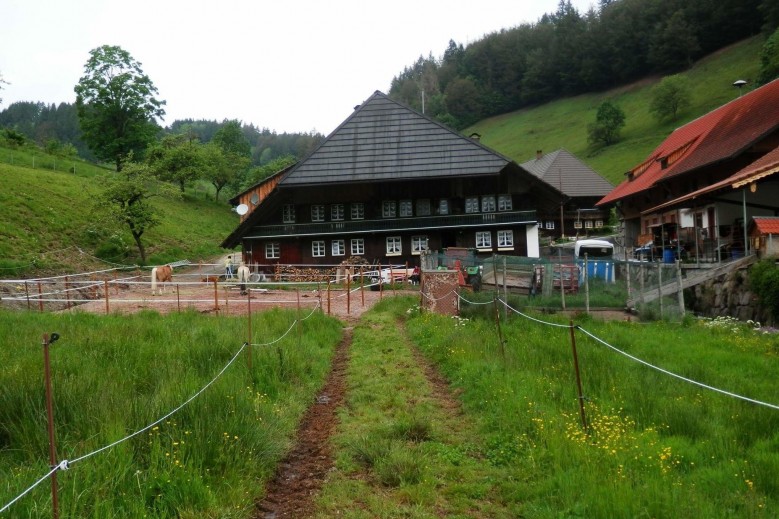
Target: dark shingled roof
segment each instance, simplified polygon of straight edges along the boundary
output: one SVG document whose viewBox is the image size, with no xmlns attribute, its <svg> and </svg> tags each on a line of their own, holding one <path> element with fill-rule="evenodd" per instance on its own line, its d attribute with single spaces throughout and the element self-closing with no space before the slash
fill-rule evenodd
<svg viewBox="0 0 779 519">
<path fill-rule="evenodd" d="M 280 183 L 280 187 L 342 183 L 386 181 L 444 177 L 496 175 L 512 161 L 474 141 L 463 136 L 377 91 L 361 105 L 310 155 L 289 172 Z"/>
<path fill-rule="evenodd" d="M 614 188 L 609 182 L 565 149 L 560 149 L 553 152 L 531 160 L 521 164 L 522 167 L 565 195 L 569 197 L 603 197 Z"/>
</svg>

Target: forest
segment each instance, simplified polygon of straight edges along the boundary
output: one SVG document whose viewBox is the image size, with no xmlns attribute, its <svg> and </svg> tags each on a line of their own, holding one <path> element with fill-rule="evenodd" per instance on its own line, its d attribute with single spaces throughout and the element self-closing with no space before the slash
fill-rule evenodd
<svg viewBox="0 0 779 519">
<path fill-rule="evenodd" d="M 768 37 L 779 27 L 779 3 L 774 0 L 601 0 L 587 12 L 581 13 L 566 0 L 561 0 L 556 11 L 531 24 L 524 24 L 492 33 L 466 46 L 451 40 L 441 57 L 421 56 L 392 80 L 390 96 L 454 128 L 463 129 L 484 118 L 547 102 L 554 99 L 610 89 L 648 76 L 673 74 L 686 69 L 701 57 L 748 37 L 763 33 Z"/>
</svg>

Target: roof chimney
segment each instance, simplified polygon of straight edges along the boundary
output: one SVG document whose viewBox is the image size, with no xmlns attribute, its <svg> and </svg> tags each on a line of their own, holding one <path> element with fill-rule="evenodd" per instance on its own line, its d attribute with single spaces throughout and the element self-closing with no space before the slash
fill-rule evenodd
<svg viewBox="0 0 779 519">
<path fill-rule="evenodd" d="M 543 152 L 540 149 L 536 151 L 536 160 L 540 160 L 543 156 Z"/>
</svg>

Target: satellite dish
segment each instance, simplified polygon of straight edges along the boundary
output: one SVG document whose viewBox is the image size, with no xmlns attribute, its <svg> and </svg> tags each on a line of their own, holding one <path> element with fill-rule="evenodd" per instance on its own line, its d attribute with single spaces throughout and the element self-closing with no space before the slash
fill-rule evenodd
<svg viewBox="0 0 779 519">
<path fill-rule="evenodd" d="M 241 204 L 236 207 L 236 211 L 239 215 L 243 216 L 244 215 L 248 212 L 249 207 L 245 204 Z"/>
<path fill-rule="evenodd" d="M 747 81 L 741 79 L 736 81 L 733 84 L 733 86 L 740 88 L 747 84 Z"/>
<path fill-rule="evenodd" d="M 259 197 L 257 193 L 253 193 L 250 200 L 253 205 L 257 205 L 259 202 Z"/>
</svg>

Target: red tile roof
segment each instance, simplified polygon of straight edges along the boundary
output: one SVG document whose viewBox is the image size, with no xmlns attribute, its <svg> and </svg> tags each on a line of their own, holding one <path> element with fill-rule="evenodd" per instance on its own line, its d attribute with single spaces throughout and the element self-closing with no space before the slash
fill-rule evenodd
<svg viewBox="0 0 779 519">
<path fill-rule="evenodd" d="M 647 159 L 631 170 L 633 178 L 624 181 L 599 201 L 597 205 L 610 203 L 646 190 L 662 180 L 700 168 L 738 155 L 758 140 L 779 127 L 779 78 L 766 85 L 740 97 L 677 129 L 650 154 Z M 666 162 L 666 167 L 662 168 L 662 162 Z"/>
<path fill-rule="evenodd" d="M 715 183 L 654 207 L 643 210 L 641 214 L 651 214 L 679 204 L 719 190 L 730 189 L 736 189 L 753 182 L 774 174 L 779 173 L 779 146 L 754 162 L 727 178 Z"/>
<path fill-rule="evenodd" d="M 779 234 L 779 217 L 754 217 L 754 223 L 761 234 Z"/>
</svg>

